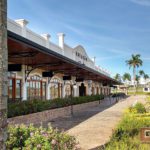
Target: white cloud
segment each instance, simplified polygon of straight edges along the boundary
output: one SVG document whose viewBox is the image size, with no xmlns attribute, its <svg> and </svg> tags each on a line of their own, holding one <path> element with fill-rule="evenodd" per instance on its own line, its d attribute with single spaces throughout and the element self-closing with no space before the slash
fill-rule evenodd
<svg viewBox="0 0 150 150">
<path fill-rule="evenodd" d="M 150 6 L 150 0 L 130 0 L 130 1 L 140 5 L 149 6 Z"/>
</svg>

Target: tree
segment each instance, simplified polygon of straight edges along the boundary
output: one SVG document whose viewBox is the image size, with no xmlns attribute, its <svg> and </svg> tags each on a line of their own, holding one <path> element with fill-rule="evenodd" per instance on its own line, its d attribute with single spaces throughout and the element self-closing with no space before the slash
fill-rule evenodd
<svg viewBox="0 0 150 150">
<path fill-rule="evenodd" d="M 123 77 L 123 81 L 127 81 L 125 80 L 130 81 L 131 81 L 131 75 L 128 73 L 124 73 Z"/>
<path fill-rule="evenodd" d="M 143 70 L 140 70 L 139 73 L 140 76 L 144 76 L 145 74 Z"/>
<path fill-rule="evenodd" d="M 123 81 L 125 82 L 126 88 L 126 94 L 128 94 L 128 89 L 129 87 L 126 83 L 126 81 L 131 81 L 131 75 L 128 73 L 124 73 L 123 76 Z"/>
<path fill-rule="evenodd" d="M 136 82 L 136 91 L 137 93 L 139 83 L 140 77 L 139 75 L 136 75 L 136 80 L 135 78 Z"/>
<path fill-rule="evenodd" d="M 136 75 L 136 80 L 137 84 L 139 84 L 140 76 L 138 75 Z"/>
<path fill-rule="evenodd" d="M 144 74 L 144 78 L 145 80 L 149 78 L 149 75 L 148 74 Z"/>
<path fill-rule="evenodd" d="M 146 81 L 149 77 L 149 75 L 148 74 L 144 74 L 145 84 L 146 87 Z"/>
<path fill-rule="evenodd" d="M 116 81 L 121 81 L 121 77 L 120 74 L 117 73 L 114 77 L 114 79 L 118 80 Z"/>
<path fill-rule="evenodd" d="M 1 0 L 0 3 L 0 150 L 5 150 L 5 143 L 7 135 L 6 133 L 7 125 L 7 92 L 8 88 L 7 83 L 7 73 L 8 59 L 7 42 L 7 0 Z"/>
<path fill-rule="evenodd" d="M 133 70 L 133 76 L 134 88 L 135 90 L 136 73 L 136 68 L 139 68 L 137 67 L 142 66 L 143 62 L 140 58 L 141 57 L 140 54 L 135 54 L 137 55 L 132 54 L 131 59 L 127 60 L 126 59 L 126 64 L 130 66 L 128 67 L 131 68 L 132 66 Z"/>
</svg>

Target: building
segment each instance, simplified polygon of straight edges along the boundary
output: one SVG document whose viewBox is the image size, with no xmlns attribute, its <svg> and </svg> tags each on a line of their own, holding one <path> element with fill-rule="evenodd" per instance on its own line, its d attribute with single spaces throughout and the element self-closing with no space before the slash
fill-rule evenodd
<svg viewBox="0 0 150 150">
<path fill-rule="evenodd" d="M 88 56 L 83 46 L 79 45 L 74 48 L 71 47 L 65 43 L 65 34 L 61 33 L 58 34 L 58 45 L 51 42 L 49 34 L 38 35 L 27 28 L 28 21 L 23 19 L 12 21 L 14 20 L 8 19 L 8 56 L 9 68 L 8 72 L 9 84 L 8 89 L 9 101 L 25 100 L 36 99 L 46 99 L 48 100 L 58 98 L 62 98 L 70 96 L 79 96 L 101 94 L 108 95 L 110 92 L 110 86 L 113 84 L 118 84 L 118 82 L 110 77 L 110 74 L 104 70 L 100 69 L 100 67 L 95 66 L 95 64 Z"/>
</svg>

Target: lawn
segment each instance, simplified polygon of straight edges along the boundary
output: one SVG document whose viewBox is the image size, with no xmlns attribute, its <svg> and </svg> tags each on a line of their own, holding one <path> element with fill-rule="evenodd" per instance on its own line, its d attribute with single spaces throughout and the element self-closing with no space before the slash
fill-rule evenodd
<svg viewBox="0 0 150 150">
<path fill-rule="evenodd" d="M 134 92 L 128 91 L 128 95 L 150 95 L 150 92 L 146 92 L 140 91 Z"/>
</svg>

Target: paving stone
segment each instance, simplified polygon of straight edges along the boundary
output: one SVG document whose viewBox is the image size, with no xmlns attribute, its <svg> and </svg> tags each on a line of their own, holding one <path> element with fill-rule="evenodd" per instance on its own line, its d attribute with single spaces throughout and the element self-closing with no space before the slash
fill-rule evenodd
<svg viewBox="0 0 150 150">
<path fill-rule="evenodd" d="M 111 104 L 110 105 L 110 100 L 108 99 L 104 101 L 99 105 L 95 107 L 89 108 L 88 109 L 81 112 L 77 113 L 72 117 L 58 118 L 54 120 L 51 123 L 53 127 L 57 127 L 57 128 L 65 130 L 68 134 L 75 136 L 78 141 L 79 141 L 80 145 L 83 150 L 92 150 L 97 149 L 97 147 L 102 145 L 109 141 L 111 135 L 113 130 L 116 126 L 121 118 L 123 114 L 124 109 L 128 107 L 137 101 L 140 102 L 144 102 L 145 96 L 132 96 L 125 99 L 121 100 L 117 103 L 115 103 L 115 99 L 111 100 Z"/>
</svg>

